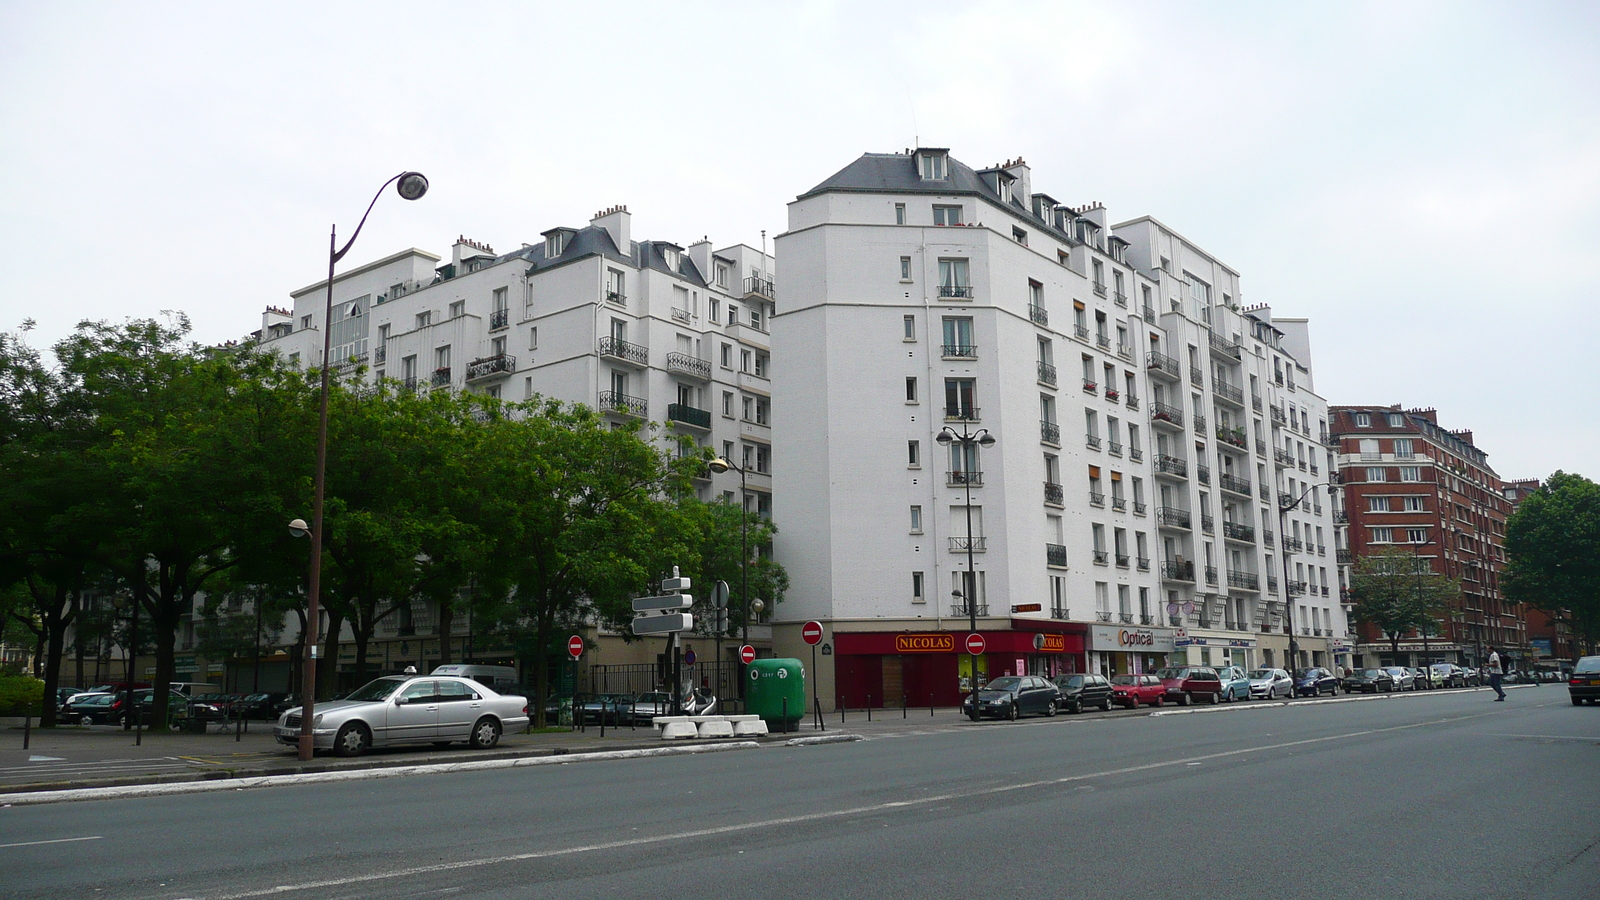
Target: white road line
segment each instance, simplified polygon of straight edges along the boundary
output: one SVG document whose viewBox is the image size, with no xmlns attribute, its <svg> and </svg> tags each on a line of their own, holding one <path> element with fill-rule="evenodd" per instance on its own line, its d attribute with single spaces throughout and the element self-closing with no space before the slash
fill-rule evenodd
<svg viewBox="0 0 1600 900">
<path fill-rule="evenodd" d="M 90 841 L 103 839 L 103 836 L 87 836 L 81 837 L 24 842 L 0 844 L 0 849 L 72 842 Z"/>
<path fill-rule="evenodd" d="M 1195 765 L 1212 760 L 1393 732 L 1482 717 L 1488 713 L 1470 715 L 1221 752 L 1078 775 L 934 795 L 908 800 L 886 802 L 844 809 L 556 849 L 476 859 L 283 885 L 237 893 L 216 895 L 210 900 L 237 900 L 332 888 L 517 862 L 636 847 L 827 820 L 839 819 L 871 813 L 924 806 L 928 804 L 1001 794 L 1173 767 Z"/>
</svg>

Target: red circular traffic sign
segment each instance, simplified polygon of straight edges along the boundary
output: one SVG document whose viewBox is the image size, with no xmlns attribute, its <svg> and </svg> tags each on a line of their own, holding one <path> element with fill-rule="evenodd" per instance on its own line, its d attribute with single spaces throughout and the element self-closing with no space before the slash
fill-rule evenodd
<svg viewBox="0 0 1600 900">
<path fill-rule="evenodd" d="M 975 656 L 985 653 L 986 642 L 983 636 L 977 633 L 970 633 L 965 640 L 965 647 L 968 653 Z"/>
<path fill-rule="evenodd" d="M 740 659 L 742 663 L 747 665 L 753 662 L 756 657 L 756 652 L 754 647 L 750 645 L 741 645 L 739 652 Z"/>
<path fill-rule="evenodd" d="M 805 643 L 809 645 L 815 645 L 821 642 L 823 635 L 823 627 L 821 623 L 817 621 L 808 621 L 802 627 L 801 635 Z"/>
<path fill-rule="evenodd" d="M 579 658 L 582 654 L 584 649 L 584 643 L 583 638 L 579 635 L 574 635 L 569 638 L 567 647 L 570 656 L 575 659 Z"/>
</svg>

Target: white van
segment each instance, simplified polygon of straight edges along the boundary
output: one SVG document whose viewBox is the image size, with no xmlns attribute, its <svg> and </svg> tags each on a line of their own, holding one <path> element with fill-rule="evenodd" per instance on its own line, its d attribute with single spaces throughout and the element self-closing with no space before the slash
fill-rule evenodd
<svg viewBox="0 0 1600 900">
<path fill-rule="evenodd" d="M 470 664 L 450 664 L 436 667 L 430 674 L 437 676 L 453 676 L 470 678 L 486 686 L 497 690 L 501 688 L 514 686 L 517 682 L 516 670 L 507 666 L 474 665 Z"/>
</svg>

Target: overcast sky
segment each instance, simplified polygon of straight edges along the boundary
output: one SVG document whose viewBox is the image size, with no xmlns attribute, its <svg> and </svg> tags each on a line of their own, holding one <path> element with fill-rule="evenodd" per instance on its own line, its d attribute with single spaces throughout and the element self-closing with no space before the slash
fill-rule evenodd
<svg viewBox="0 0 1600 900">
<path fill-rule="evenodd" d="M 507 252 L 555 225 L 582 225 L 601 207 L 629 205 L 637 238 L 758 244 L 785 228 L 785 204 L 862 153 L 939 145 L 975 167 L 1021 156 L 1032 166 L 1034 187 L 1068 203 L 1105 202 L 1114 221 L 1153 214 L 1242 273 L 1244 302 L 1311 319 L 1316 388 L 1332 402 L 1437 406 L 1442 426 L 1471 429 L 1501 477 L 1544 477 L 1559 467 L 1600 478 L 1600 3 L 947 3 L 255 4 L 65 3 L 0 1 L 0 242 L 11 262 L 0 271 L 0 329 L 38 321 L 30 341 L 47 347 L 82 320 L 188 312 L 200 341 L 236 338 L 258 327 L 262 308 L 323 277 L 329 224 L 351 231 L 378 185 L 405 168 L 426 172 L 433 188 L 422 201 L 381 200 L 346 265 L 416 246 L 445 255 L 459 233 Z"/>
</svg>

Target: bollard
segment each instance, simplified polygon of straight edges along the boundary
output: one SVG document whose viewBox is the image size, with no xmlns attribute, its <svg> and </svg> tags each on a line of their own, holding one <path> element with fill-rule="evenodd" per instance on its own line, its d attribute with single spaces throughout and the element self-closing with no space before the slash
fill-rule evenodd
<svg viewBox="0 0 1600 900">
<path fill-rule="evenodd" d="M 244 716 L 242 708 L 236 720 L 236 743 L 241 742 L 244 725 Z"/>
<path fill-rule="evenodd" d="M 24 734 L 23 749 L 29 749 L 31 738 L 31 714 L 25 714 L 24 719 Z"/>
<path fill-rule="evenodd" d="M 788 734 L 787 700 L 787 696 L 782 699 L 782 712 L 783 732 L 781 733 Z"/>
<path fill-rule="evenodd" d="M 930 717 L 935 717 L 934 695 L 931 691 L 930 694 Z"/>
<path fill-rule="evenodd" d="M 872 719 L 872 707 L 871 703 L 872 699 L 872 695 L 868 694 L 866 697 L 866 708 L 867 720 L 869 723 Z"/>
<path fill-rule="evenodd" d="M 825 730 L 825 723 L 822 711 L 820 705 L 820 697 L 814 698 L 814 708 L 815 716 L 814 729 L 821 730 Z"/>
<path fill-rule="evenodd" d="M 902 718 L 904 719 L 908 717 L 907 695 L 903 693 L 902 696 Z"/>
<path fill-rule="evenodd" d="M 605 737 L 606 717 L 605 703 L 602 701 L 599 708 L 600 730 L 600 737 Z"/>
<path fill-rule="evenodd" d="M 841 697 L 839 707 L 841 726 L 845 721 L 845 704 L 843 703 Z"/>
</svg>

